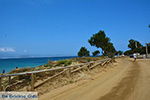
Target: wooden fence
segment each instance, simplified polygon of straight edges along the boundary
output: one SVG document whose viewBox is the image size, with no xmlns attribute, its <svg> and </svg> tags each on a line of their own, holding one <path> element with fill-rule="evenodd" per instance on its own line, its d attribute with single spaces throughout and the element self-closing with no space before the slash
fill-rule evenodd
<svg viewBox="0 0 150 100">
<path fill-rule="evenodd" d="M 14 84 L 13 85 L 11 81 L 12 77 L 17 76 L 26 75 L 30 75 L 31 80 L 30 84 L 31 88 L 30 90 L 32 91 L 36 88 L 42 85 L 48 81 L 62 74 L 62 73 L 66 73 L 67 71 L 68 76 L 73 73 L 82 69 L 83 69 L 83 68 L 88 70 L 93 68 L 99 65 L 105 66 L 104 65 L 110 62 L 112 62 L 112 59 L 108 58 L 106 59 L 95 61 L 93 61 L 89 62 L 76 65 L 63 67 L 59 67 L 55 68 L 42 70 L 27 72 L 12 74 L 8 74 L 0 75 L 0 91 L 6 91 L 7 87 L 8 89 L 9 87 L 14 85 L 14 87 L 16 83 Z M 38 73 L 47 72 L 55 71 L 59 71 L 57 70 L 62 70 L 62 71 L 58 73 L 53 75 L 53 76 L 50 77 L 38 84 L 35 84 L 36 79 L 36 75 L 34 74 Z M 2 85 L 2 78 L 8 78 L 8 85 L 4 88 Z M 73 70 L 71 70 L 71 68 L 76 68 Z"/>
</svg>

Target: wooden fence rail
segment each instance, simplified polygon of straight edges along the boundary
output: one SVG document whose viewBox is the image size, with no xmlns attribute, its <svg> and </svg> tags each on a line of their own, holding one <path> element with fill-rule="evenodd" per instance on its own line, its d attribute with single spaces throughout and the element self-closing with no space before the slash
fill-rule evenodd
<svg viewBox="0 0 150 100">
<path fill-rule="evenodd" d="M 86 67 L 91 64 L 92 64 L 94 65 L 89 68 L 90 69 L 91 69 L 101 64 L 102 65 L 103 65 L 111 61 L 111 59 L 109 58 L 105 59 L 96 61 L 93 61 L 89 62 L 76 65 L 68 66 L 64 67 L 60 67 L 49 69 L 35 71 L 27 72 L 20 73 L 10 74 L 0 75 L 0 91 L 4 91 L 5 90 L 2 85 L 2 80 L 4 77 L 8 77 L 8 85 L 10 85 L 10 86 L 14 84 L 11 84 L 11 77 L 14 76 L 26 75 L 30 75 L 31 79 L 31 84 L 30 82 L 32 92 L 35 88 L 36 88 L 40 86 L 49 80 L 63 73 L 68 69 L 70 70 L 70 74 L 84 68 L 85 66 L 83 65 L 86 65 Z M 59 70 L 64 70 L 62 71 L 61 72 L 50 77 L 41 83 L 35 86 L 36 76 L 35 74 L 37 73 L 48 72 L 52 71 L 56 71 Z M 76 68 L 76 69 L 72 71 L 70 69 L 72 68 Z M 68 71 L 67 73 L 69 74 Z"/>
</svg>

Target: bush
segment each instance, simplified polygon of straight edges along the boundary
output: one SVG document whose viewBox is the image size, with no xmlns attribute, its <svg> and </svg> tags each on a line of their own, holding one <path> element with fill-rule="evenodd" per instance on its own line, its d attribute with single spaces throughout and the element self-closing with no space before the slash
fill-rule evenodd
<svg viewBox="0 0 150 100">
<path fill-rule="evenodd" d="M 55 66 L 58 66 L 62 65 L 67 66 L 73 63 L 71 62 L 73 61 L 67 60 L 59 60 L 61 61 L 57 61 L 57 65 Z"/>
<path fill-rule="evenodd" d="M 90 56 L 90 52 L 84 47 L 81 47 L 78 53 L 78 56 L 81 57 L 85 57 Z"/>
<path fill-rule="evenodd" d="M 45 64 L 44 67 L 52 67 L 52 64 Z"/>
<path fill-rule="evenodd" d="M 92 53 L 94 57 L 95 56 L 98 56 L 100 53 L 101 52 L 97 50 Z"/>
</svg>

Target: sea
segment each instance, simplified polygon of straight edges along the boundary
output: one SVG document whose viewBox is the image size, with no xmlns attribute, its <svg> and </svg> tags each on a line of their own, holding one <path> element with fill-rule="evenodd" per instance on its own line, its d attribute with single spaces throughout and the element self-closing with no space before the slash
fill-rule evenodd
<svg viewBox="0 0 150 100">
<path fill-rule="evenodd" d="M 31 58 L 14 58 L 4 59 L 0 59 L 0 73 L 3 73 L 3 70 L 6 74 L 7 73 L 16 68 L 16 67 L 20 68 L 33 67 L 39 66 L 45 64 L 47 64 L 49 60 L 50 61 L 55 61 L 68 59 L 73 58 L 75 58 L 75 56 L 69 56 L 67 57 L 45 57 Z"/>
</svg>

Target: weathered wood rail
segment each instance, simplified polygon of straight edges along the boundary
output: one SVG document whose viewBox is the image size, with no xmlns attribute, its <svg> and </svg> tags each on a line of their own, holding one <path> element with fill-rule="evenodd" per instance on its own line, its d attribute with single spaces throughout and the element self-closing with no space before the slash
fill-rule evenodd
<svg viewBox="0 0 150 100">
<path fill-rule="evenodd" d="M 16 85 L 20 82 L 22 81 L 18 81 L 18 83 L 14 83 L 14 85 L 11 81 L 11 78 L 15 76 L 28 75 L 30 75 L 31 80 L 30 84 L 31 88 L 30 90 L 32 91 L 36 88 L 44 84 L 48 81 L 64 73 L 67 73 L 68 75 L 68 76 L 73 73 L 74 73 L 83 69 L 87 69 L 88 70 L 92 69 L 97 66 L 99 65 L 103 66 L 108 63 L 113 61 L 111 60 L 113 59 L 108 58 L 106 59 L 95 61 L 93 61 L 89 62 L 76 65 L 68 66 L 64 67 L 60 67 L 49 69 L 35 71 L 27 72 L 12 74 L 10 74 L 0 75 L 0 91 L 6 91 L 8 87 L 9 88 L 10 86 L 14 86 Z M 62 70 L 62 71 L 58 73 L 53 75 L 41 82 L 37 84 L 35 84 L 36 78 L 36 74 L 39 73 L 45 72 L 58 71 L 58 70 Z M 3 78 L 7 78 L 8 76 L 8 85 L 4 88 L 2 85 L 2 80 Z"/>
</svg>

